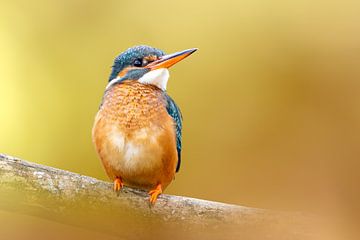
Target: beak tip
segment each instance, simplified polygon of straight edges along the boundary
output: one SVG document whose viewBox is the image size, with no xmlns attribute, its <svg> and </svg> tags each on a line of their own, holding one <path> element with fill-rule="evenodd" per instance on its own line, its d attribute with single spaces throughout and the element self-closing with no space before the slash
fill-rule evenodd
<svg viewBox="0 0 360 240">
<path fill-rule="evenodd" d="M 192 48 L 190 49 L 192 53 L 198 50 L 200 48 Z"/>
</svg>

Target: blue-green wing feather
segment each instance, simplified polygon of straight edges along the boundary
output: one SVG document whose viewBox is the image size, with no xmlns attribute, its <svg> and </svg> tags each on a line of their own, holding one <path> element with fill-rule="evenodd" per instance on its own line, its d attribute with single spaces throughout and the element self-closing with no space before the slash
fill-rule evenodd
<svg viewBox="0 0 360 240">
<path fill-rule="evenodd" d="M 176 170 L 176 172 L 178 172 L 180 168 L 181 163 L 181 159 L 182 135 L 182 115 L 179 108 L 174 101 L 170 96 L 166 95 L 167 105 L 167 111 L 170 116 L 174 119 L 175 124 L 176 136 L 177 152 L 178 156 L 178 160 Z"/>
</svg>

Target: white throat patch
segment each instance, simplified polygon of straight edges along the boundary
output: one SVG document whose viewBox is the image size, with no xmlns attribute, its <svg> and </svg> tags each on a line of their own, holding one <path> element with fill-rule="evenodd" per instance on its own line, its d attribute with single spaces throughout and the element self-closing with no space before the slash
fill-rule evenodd
<svg viewBox="0 0 360 240">
<path fill-rule="evenodd" d="M 106 90 L 116 83 L 116 82 L 122 78 L 119 77 L 117 77 L 113 79 L 107 84 L 106 89 Z"/>
<path fill-rule="evenodd" d="M 169 78 L 169 72 L 167 68 L 161 68 L 149 72 L 145 74 L 138 80 L 140 83 L 147 84 L 151 84 L 156 86 L 164 91 L 166 90 L 167 83 Z"/>
</svg>

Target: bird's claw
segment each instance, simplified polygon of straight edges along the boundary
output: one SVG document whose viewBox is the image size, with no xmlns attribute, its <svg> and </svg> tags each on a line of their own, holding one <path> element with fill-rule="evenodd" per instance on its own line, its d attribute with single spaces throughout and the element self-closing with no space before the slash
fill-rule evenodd
<svg viewBox="0 0 360 240">
<path fill-rule="evenodd" d="M 150 191 L 149 190 L 150 199 L 149 197 L 150 204 L 154 205 L 157 200 L 158 196 L 162 193 L 162 189 L 161 184 L 158 184 L 156 188 Z"/>
<path fill-rule="evenodd" d="M 122 178 L 116 177 L 114 181 L 114 185 L 113 188 L 115 192 L 119 192 L 124 185 L 121 179 Z"/>
</svg>

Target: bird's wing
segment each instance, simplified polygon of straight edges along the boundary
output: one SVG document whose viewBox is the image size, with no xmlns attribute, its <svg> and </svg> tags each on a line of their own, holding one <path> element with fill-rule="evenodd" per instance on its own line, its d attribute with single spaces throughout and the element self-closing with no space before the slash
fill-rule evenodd
<svg viewBox="0 0 360 240">
<path fill-rule="evenodd" d="M 179 171 L 181 162 L 181 158 L 182 136 L 182 115 L 179 108 L 174 101 L 170 96 L 166 94 L 167 106 L 167 111 L 170 116 L 174 119 L 176 130 L 176 140 L 177 148 L 178 160 L 176 170 L 177 173 Z"/>
</svg>

